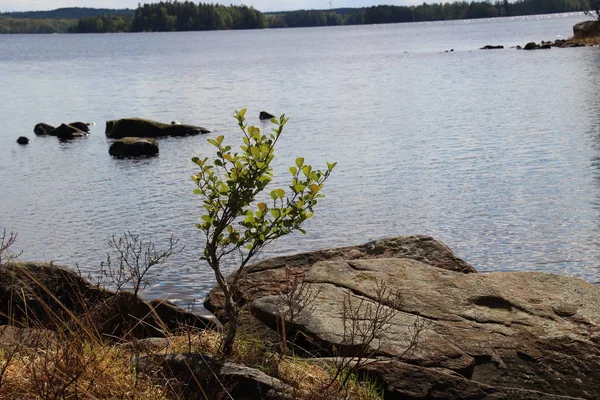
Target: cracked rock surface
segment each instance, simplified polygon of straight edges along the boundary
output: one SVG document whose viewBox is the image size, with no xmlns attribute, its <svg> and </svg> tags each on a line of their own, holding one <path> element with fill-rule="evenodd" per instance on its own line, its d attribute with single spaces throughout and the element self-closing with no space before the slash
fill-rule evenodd
<svg viewBox="0 0 600 400">
<path fill-rule="evenodd" d="M 479 274 L 440 243 L 429 237 L 391 238 L 385 247 L 408 248 L 412 251 L 386 251 L 379 254 L 360 252 L 360 247 L 330 250 L 335 255 L 328 258 L 321 252 L 270 260 L 249 270 L 238 297 L 246 313 L 245 323 L 257 319 L 267 329 L 276 330 L 278 313 L 283 307 L 277 288 L 286 266 L 304 278 L 306 290 L 314 294 L 310 305 L 291 321 L 286 321 L 290 338 L 298 338 L 298 344 L 323 357 L 331 356 L 349 346 L 348 329 L 344 329 L 344 304 L 349 300 L 381 309 L 393 308 L 393 315 L 380 338 L 372 342 L 369 355 L 389 364 L 374 364 L 363 370 L 381 382 L 386 392 L 385 398 L 453 399 L 466 398 L 560 398 L 564 396 L 591 399 L 600 398 L 600 289 L 579 279 L 554 274 L 533 272 L 504 272 Z M 389 302 L 379 294 L 382 281 L 390 292 L 399 294 L 398 301 Z M 424 327 L 414 345 L 414 325 L 418 319 Z M 427 256 L 427 250 L 435 249 L 436 256 Z M 218 301 L 213 304 L 218 316 Z M 426 245 L 418 251 L 420 242 Z"/>
</svg>

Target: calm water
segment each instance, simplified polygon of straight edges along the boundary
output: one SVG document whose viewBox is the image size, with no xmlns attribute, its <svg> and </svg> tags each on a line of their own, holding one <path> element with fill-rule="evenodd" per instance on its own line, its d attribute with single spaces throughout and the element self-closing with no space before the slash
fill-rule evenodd
<svg viewBox="0 0 600 400">
<path fill-rule="evenodd" d="M 529 52 L 507 49 L 514 45 L 569 36 L 573 24 L 585 18 L 581 14 L 531 18 L 309 29 L 156 34 L 0 36 L 0 226 L 19 232 L 17 249 L 24 250 L 23 259 L 54 261 L 94 273 L 108 250 L 107 239 L 128 229 L 162 244 L 173 233 L 186 247 L 162 272 L 162 280 L 146 293 L 151 297 L 166 296 L 184 303 L 203 296 L 214 285 L 210 274 L 198 260 L 203 239 L 195 227 L 201 208 L 189 176 L 195 172 L 190 157 L 211 154 L 205 136 L 162 139 L 160 158 L 118 161 L 108 156 L 104 127 L 105 120 L 135 116 L 202 125 L 234 142 L 239 139 L 232 111 L 247 106 L 255 124 L 260 110 L 292 117 L 277 152 L 276 172 L 282 178 L 297 155 L 318 166 L 336 160 L 339 165 L 325 189 L 327 197 L 319 206 L 316 217 L 306 225 L 307 235 L 292 235 L 271 246 L 262 257 L 364 242 L 394 235 L 427 234 L 439 238 L 481 271 L 534 270 L 555 272 L 600 282 L 600 48 L 569 49 Z M 97 122 L 89 138 L 66 143 L 33 135 L 32 126 L 41 121 L 56 125 L 77 120 Z M 23 148 L 14 142 L 19 135 L 30 136 L 32 144 Z M 503 44 L 507 50 L 477 51 L 486 44 Z"/>
</svg>

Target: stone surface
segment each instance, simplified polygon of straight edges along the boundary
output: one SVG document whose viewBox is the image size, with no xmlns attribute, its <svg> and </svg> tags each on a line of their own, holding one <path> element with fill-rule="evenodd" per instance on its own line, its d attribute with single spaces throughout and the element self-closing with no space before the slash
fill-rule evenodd
<svg viewBox="0 0 600 400">
<path fill-rule="evenodd" d="M 46 348 L 55 338 L 55 332 L 45 329 L 27 328 L 17 327 L 8 325 L 0 326 L 0 348 L 6 348 L 23 347 L 39 349 Z"/>
<path fill-rule="evenodd" d="M 396 311 L 380 340 L 373 342 L 370 353 L 426 368 L 441 368 L 449 370 L 477 383 L 495 387 L 537 391 L 554 395 L 593 398 L 600 397 L 600 381 L 596 372 L 600 367 L 600 349 L 594 335 L 600 323 L 600 291 L 597 287 L 578 279 L 551 274 L 527 272 L 468 274 L 439 268 L 413 259 L 390 258 L 382 259 L 323 261 L 313 265 L 305 275 L 307 290 L 318 294 L 306 313 L 301 313 L 288 327 L 291 337 L 303 338 L 299 345 L 311 346 L 310 351 L 330 355 L 333 348 L 343 352 L 352 350 L 352 344 L 343 323 L 344 306 L 349 298 L 356 304 L 390 304 L 389 298 L 377 295 L 378 282 L 385 282 L 387 288 L 400 294 L 401 302 L 392 304 Z M 266 325 L 275 329 L 277 310 L 282 305 L 278 295 L 266 295 L 254 299 L 251 308 L 254 315 Z M 418 346 L 411 347 L 416 318 L 427 327 L 418 335 Z"/>
<path fill-rule="evenodd" d="M 50 133 L 51 136 L 55 136 L 61 139 L 65 140 L 72 139 L 78 137 L 87 137 L 88 133 L 81 130 L 73 126 L 66 124 L 62 124 Z"/>
<path fill-rule="evenodd" d="M 150 138 L 143 138 L 128 137 L 114 141 L 109 149 L 109 155 L 117 157 L 128 157 L 151 156 L 157 156 L 159 153 L 159 146 L 157 140 Z"/>
<path fill-rule="evenodd" d="M 438 368 L 426 368 L 408 364 L 396 360 L 368 362 L 364 367 L 359 368 L 359 373 L 369 376 L 376 380 L 383 390 L 385 400 L 425 400 L 429 399 L 446 400 L 493 400 L 507 399 L 548 400 L 575 399 L 575 398 L 544 393 L 539 391 L 514 388 L 496 387 L 482 384 L 464 377 L 451 371 Z"/>
<path fill-rule="evenodd" d="M 165 136 L 185 136 L 211 132 L 209 129 L 196 126 L 180 124 L 167 124 L 150 120 L 138 118 L 128 118 L 124 119 L 106 121 L 106 136 L 109 138 L 119 139 L 127 137 L 138 137 L 151 138 Z"/>
<path fill-rule="evenodd" d="M 470 265 L 456 256 L 446 245 L 431 237 L 418 235 L 400 237 L 383 239 L 356 246 L 322 250 L 265 260 L 252 265 L 246 268 L 244 277 L 240 280 L 240 289 L 236 296 L 240 305 L 248 304 L 257 298 L 278 293 L 286 279 L 285 269 L 288 268 L 292 276 L 301 276 L 317 262 L 331 260 L 353 260 L 396 257 L 407 258 L 423 262 L 444 269 L 466 273 L 478 272 Z M 222 322 L 226 322 L 223 312 L 223 298 L 222 293 L 218 288 L 214 288 L 207 296 L 204 306 L 216 316 Z"/>
<path fill-rule="evenodd" d="M 127 292 L 115 293 L 98 288 L 69 269 L 49 263 L 23 262 L 14 262 L 0 266 L 0 325 L 29 326 L 33 323 L 46 328 L 53 329 L 63 325 L 77 326 L 81 322 L 95 327 L 99 332 L 115 340 L 162 336 L 171 331 L 177 331 L 184 323 L 200 329 L 216 328 L 216 324 L 208 318 L 189 313 L 168 303 L 147 303 Z"/>
<path fill-rule="evenodd" d="M 292 390 L 281 381 L 260 371 L 243 365 L 227 362 L 222 362 L 214 360 L 209 357 L 193 353 L 195 354 L 181 354 L 153 355 L 143 356 L 138 359 L 136 365 L 138 371 L 150 373 L 154 376 L 162 376 L 165 381 L 174 378 L 183 385 L 182 389 L 185 398 L 203 398 L 199 391 L 200 386 L 205 393 L 210 393 L 213 398 L 217 398 L 218 394 L 223 393 L 222 383 L 232 397 L 237 400 L 281 399 L 286 397 L 286 393 Z"/>
<path fill-rule="evenodd" d="M 575 38 L 587 38 L 596 36 L 600 35 L 600 22 L 595 20 L 590 21 L 584 21 L 577 24 L 573 26 L 573 33 Z"/>
<path fill-rule="evenodd" d="M 90 131 L 89 125 L 88 123 L 80 122 L 74 122 L 67 124 L 71 126 L 72 126 L 84 132 L 89 133 Z"/>
<path fill-rule="evenodd" d="M 35 125 L 34 130 L 33 130 L 36 135 L 44 136 L 45 135 L 50 135 L 50 133 L 56 128 L 52 126 L 45 123 L 39 123 Z"/>
</svg>

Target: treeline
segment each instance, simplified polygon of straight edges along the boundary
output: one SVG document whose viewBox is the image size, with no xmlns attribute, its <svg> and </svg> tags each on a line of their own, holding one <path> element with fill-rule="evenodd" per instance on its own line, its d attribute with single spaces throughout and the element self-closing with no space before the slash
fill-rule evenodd
<svg viewBox="0 0 600 400">
<path fill-rule="evenodd" d="M 49 33 L 62 32 L 85 33 L 121 32 L 170 31 L 188 31 L 298 27 L 375 24 L 483 18 L 583 11 L 590 10 L 590 0 L 519 0 L 513 3 L 506 0 L 499 0 L 495 2 L 482 1 L 423 4 L 418 6 L 375 6 L 355 9 L 349 8 L 329 10 L 303 10 L 273 13 L 263 13 L 251 7 L 243 6 L 225 6 L 216 4 L 170 1 L 141 5 L 135 10 L 109 10 L 101 15 L 84 8 L 61 9 L 60 16 L 81 14 L 77 22 L 69 21 L 65 19 L 26 19 L 6 18 L 6 14 L 0 14 L 0 33 Z"/>
<path fill-rule="evenodd" d="M 9 12 L 0 14 L 0 17 L 5 17 L 17 19 L 78 19 L 88 17 L 110 15 L 133 16 L 135 10 L 129 9 L 115 9 L 76 7 L 71 7 L 69 8 L 59 8 L 54 10 L 44 11 Z"/>
<path fill-rule="evenodd" d="M 132 21 L 130 30 L 134 32 L 153 31 L 187 31 L 266 28 L 267 25 L 264 14 L 254 8 L 245 6 L 224 6 L 216 4 L 195 3 L 188 1 L 184 2 L 163 2 L 152 4 L 145 4 L 136 10 Z"/>
<path fill-rule="evenodd" d="M 298 27 L 374 24 L 482 18 L 582 11 L 590 10 L 589 0 L 519 0 L 513 3 L 506 0 L 494 2 L 482 1 L 424 4 L 417 6 L 375 6 L 355 9 L 315 10 L 303 10 L 273 13 L 263 13 L 251 7 L 186 2 L 160 2 L 141 6 L 137 8 L 129 26 L 122 20 L 117 21 L 98 18 L 87 18 L 74 28 L 74 32 L 104 32 L 127 31 L 137 32 L 150 31 L 188 31 Z"/>
<path fill-rule="evenodd" d="M 31 19 L 19 18 L 21 19 L 1 17 L 0 15 L 0 34 L 17 33 L 64 33 L 69 31 L 75 24 L 77 20 L 37 19 Z"/>
</svg>

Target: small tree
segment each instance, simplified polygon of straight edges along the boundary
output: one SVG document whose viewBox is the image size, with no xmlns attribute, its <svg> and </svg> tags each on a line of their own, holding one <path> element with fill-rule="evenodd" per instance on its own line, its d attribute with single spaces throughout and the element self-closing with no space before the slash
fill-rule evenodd
<svg viewBox="0 0 600 400">
<path fill-rule="evenodd" d="M 321 191 L 323 186 L 336 164 L 328 162 L 326 171 L 315 170 L 301 158 L 295 159 L 295 166 L 290 167 L 291 181 L 289 194 L 282 188 L 271 189 L 269 202 L 258 202 L 257 197 L 273 179 L 271 164 L 274 157 L 274 148 L 288 120 L 283 114 L 279 119 L 273 118 L 270 123 L 276 125 L 268 135 L 262 134 L 259 128 L 247 125 L 245 119 L 246 108 L 234 114 L 243 135 L 242 153 L 232 152 L 231 147 L 223 144 L 223 135 L 207 141 L 216 148 L 216 156 L 211 163 L 208 157 L 201 159 L 196 157 L 191 160 L 201 169 L 192 179 L 198 187 L 194 192 L 202 197 L 205 212 L 201 216 L 201 222 L 195 225 L 205 234 L 206 240 L 201 260 L 205 260 L 213 271 L 217 282 L 224 295 L 224 311 L 229 323 L 222 350 L 225 357 L 231 355 L 237 331 L 239 309 L 234 298 L 245 266 L 268 244 L 278 238 L 294 231 L 305 233 L 299 226 L 313 215 L 313 208 L 322 196 Z M 237 267 L 231 279 L 227 281 L 223 268 L 224 258 L 237 256 Z"/>
</svg>

